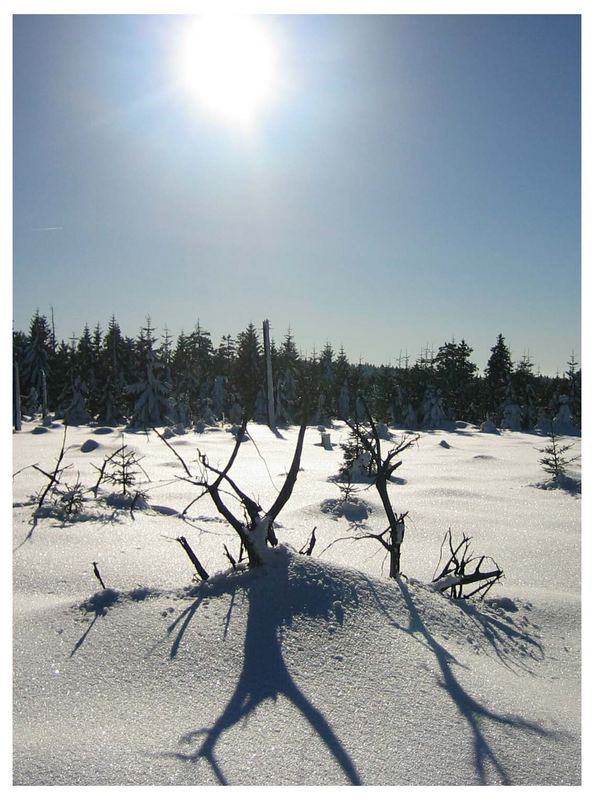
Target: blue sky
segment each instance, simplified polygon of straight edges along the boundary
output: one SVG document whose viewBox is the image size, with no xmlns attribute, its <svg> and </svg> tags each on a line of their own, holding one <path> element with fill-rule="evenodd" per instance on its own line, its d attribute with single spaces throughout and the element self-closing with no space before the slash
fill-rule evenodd
<svg viewBox="0 0 594 800">
<path fill-rule="evenodd" d="M 406 350 L 414 359 L 427 344 L 436 349 L 447 340 L 466 338 L 481 369 L 500 330 L 518 361 L 527 350 L 543 373 L 563 370 L 572 350 L 580 359 L 580 20 L 578 16 L 300 15 L 267 17 L 263 22 L 279 53 L 277 96 L 248 132 L 211 116 L 176 81 L 173 65 L 190 18 L 181 16 L 15 16 L 14 61 L 13 315 L 15 327 L 25 330 L 36 307 L 48 314 L 52 305 L 59 338 L 115 316 L 126 334 L 135 335 L 149 313 L 158 332 L 190 330 L 198 318 L 215 340 L 269 317 L 275 339 L 281 340 L 289 326 L 306 352 L 329 341 L 337 348 L 342 344 L 351 359 L 393 364 Z"/>
</svg>

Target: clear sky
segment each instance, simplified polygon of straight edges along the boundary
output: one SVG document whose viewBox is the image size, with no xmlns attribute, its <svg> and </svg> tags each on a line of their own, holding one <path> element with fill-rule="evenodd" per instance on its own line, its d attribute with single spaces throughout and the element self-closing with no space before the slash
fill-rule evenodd
<svg viewBox="0 0 594 800">
<path fill-rule="evenodd" d="M 340 15 L 269 16 L 259 20 L 276 55 L 273 91 L 248 124 L 211 111 L 184 82 L 179 63 L 189 16 L 15 16 L 14 21 L 13 325 L 25 331 L 36 308 L 48 315 L 53 306 L 58 337 L 66 338 L 115 315 L 126 335 L 135 335 L 149 313 L 158 332 L 190 330 L 198 318 L 217 344 L 221 336 L 269 318 L 277 342 L 290 326 L 301 348 L 343 345 L 350 359 L 392 364 L 407 351 L 414 359 L 424 347 L 464 338 L 474 349 L 474 359 L 482 370 L 498 333 L 502 331 L 516 361 L 527 351 L 544 374 L 563 370 L 572 351 L 580 358 L 580 16 L 418 16 Z"/>
</svg>

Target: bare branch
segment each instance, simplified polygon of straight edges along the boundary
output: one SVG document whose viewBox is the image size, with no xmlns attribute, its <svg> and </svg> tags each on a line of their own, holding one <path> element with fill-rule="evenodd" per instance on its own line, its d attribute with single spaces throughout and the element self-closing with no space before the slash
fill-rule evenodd
<svg viewBox="0 0 594 800">
<path fill-rule="evenodd" d="M 208 494 L 208 489 L 206 489 L 195 498 L 185 507 L 181 513 L 181 517 L 185 516 L 190 507 L 199 500 L 207 494 Z"/>
<path fill-rule="evenodd" d="M 499 578 L 503 575 L 502 570 L 498 569 L 489 572 L 481 573 L 477 571 L 467 575 L 461 574 L 451 574 L 443 577 L 432 582 L 433 587 L 440 591 L 443 591 L 454 586 L 461 586 L 479 581 L 488 580 L 494 578 Z"/>
<path fill-rule="evenodd" d="M 227 557 L 231 564 L 234 571 L 237 569 L 237 563 L 229 551 L 226 545 L 224 543 L 224 549 L 226 557 Z"/>
<path fill-rule="evenodd" d="M 223 479 L 231 468 L 236 458 L 247 428 L 247 417 L 244 416 L 239 430 L 236 436 L 236 440 L 234 448 L 226 465 L 218 479 L 213 486 L 218 487 Z"/>
<path fill-rule="evenodd" d="M 177 538 L 177 540 L 183 548 L 191 561 L 196 570 L 197 573 L 202 580 L 208 580 L 209 576 L 192 549 L 185 537 L 182 536 Z"/>
<path fill-rule="evenodd" d="M 276 500 L 266 515 L 273 522 L 289 499 L 292 493 L 297 478 L 306 428 L 305 422 L 300 426 L 296 447 L 291 466 L 288 472 L 284 483 L 278 495 Z"/>
<path fill-rule="evenodd" d="M 60 470 L 60 465 L 65 453 L 65 445 L 68 426 L 66 423 L 64 426 L 64 434 L 61 448 L 53 474 L 44 473 L 50 480 L 42 494 L 38 503 L 37 509 L 40 509 L 48 493 L 52 487 L 58 480 L 58 474 L 64 470 Z M 36 467 L 35 468 L 43 472 L 40 468 Z"/>
<path fill-rule="evenodd" d="M 205 468 L 213 472 L 222 479 L 226 480 L 243 504 L 249 516 L 251 522 L 253 523 L 257 520 L 262 509 L 259 504 L 243 492 L 231 478 L 226 473 L 210 465 L 204 456 L 202 456 L 202 462 Z"/>
<path fill-rule="evenodd" d="M 304 544 L 298 552 L 303 555 L 311 556 L 316 543 L 316 538 L 315 533 L 317 526 L 313 528 L 313 529 L 309 539 L 308 543 Z"/>
<path fill-rule="evenodd" d="M 178 453 L 162 434 L 154 427 L 152 429 L 156 435 L 160 438 L 176 457 L 180 462 L 185 471 L 187 476 L 191 478 L 193 477 L 186 463 L 179 453 Z"/>
</svg>

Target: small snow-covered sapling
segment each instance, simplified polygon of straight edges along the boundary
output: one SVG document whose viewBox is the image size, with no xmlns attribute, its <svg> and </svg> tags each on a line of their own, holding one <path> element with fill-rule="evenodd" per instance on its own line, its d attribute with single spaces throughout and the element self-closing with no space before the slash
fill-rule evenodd
<svg viewBox="0 0 594 800">
<path fill-rule="evenodd" d="M 580 455 L 569 458 L 564 455 L 573 447 L 572 443 L 561 444 L 558 437 L 554 431 L 550 431 L 549 444 L 543 448 L 539 449 L 543 456 L 539 461 L 544 471 L 553 476 L 554 480 L 558 480 L 566 475 L 566 470 L 569 465 L 579 459 Z"/>
</svg>

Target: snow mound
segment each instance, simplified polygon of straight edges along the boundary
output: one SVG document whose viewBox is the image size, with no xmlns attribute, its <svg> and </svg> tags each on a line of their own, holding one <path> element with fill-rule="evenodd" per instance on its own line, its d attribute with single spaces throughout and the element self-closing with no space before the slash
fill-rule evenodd
<svg viewBox="0 0 594 800">
<path fill-rule="evenodd" d="M 146 510 L 150 508 L 150 506 L 146 498 L 140 494 L 126 494 L 114 492 L 105 497 L 105 501 L 108 505 L 118 509 L 131 509 Z"/>
<path fill-rule="evenodd" d="M 569 475 L 560 475 L 560 476 L 531 484 L 532 487 L 548 491 L 555 490 L 559 490 L 567 492 L 574 495 L 581 494 L 581 481 Z"/>
<path fill-rule="evenodd" d="M 321 513 L 328 514 L 337 519 L 343 517 L 351 522 L 360 522 L 367 519 L 373 510 L 370 504 L 358 497 L 354 497 L 349 500 L 345 501 L 339 498 L 330 498 L 323 501 L 320 506 Z"/>
<path fill-rule="evenodd" d="M 498 434 L 500 433 L 496 425 L 490 420 L 485 420 L 480 426 L 480 432 L 487 433 Z"/>
</svg>

